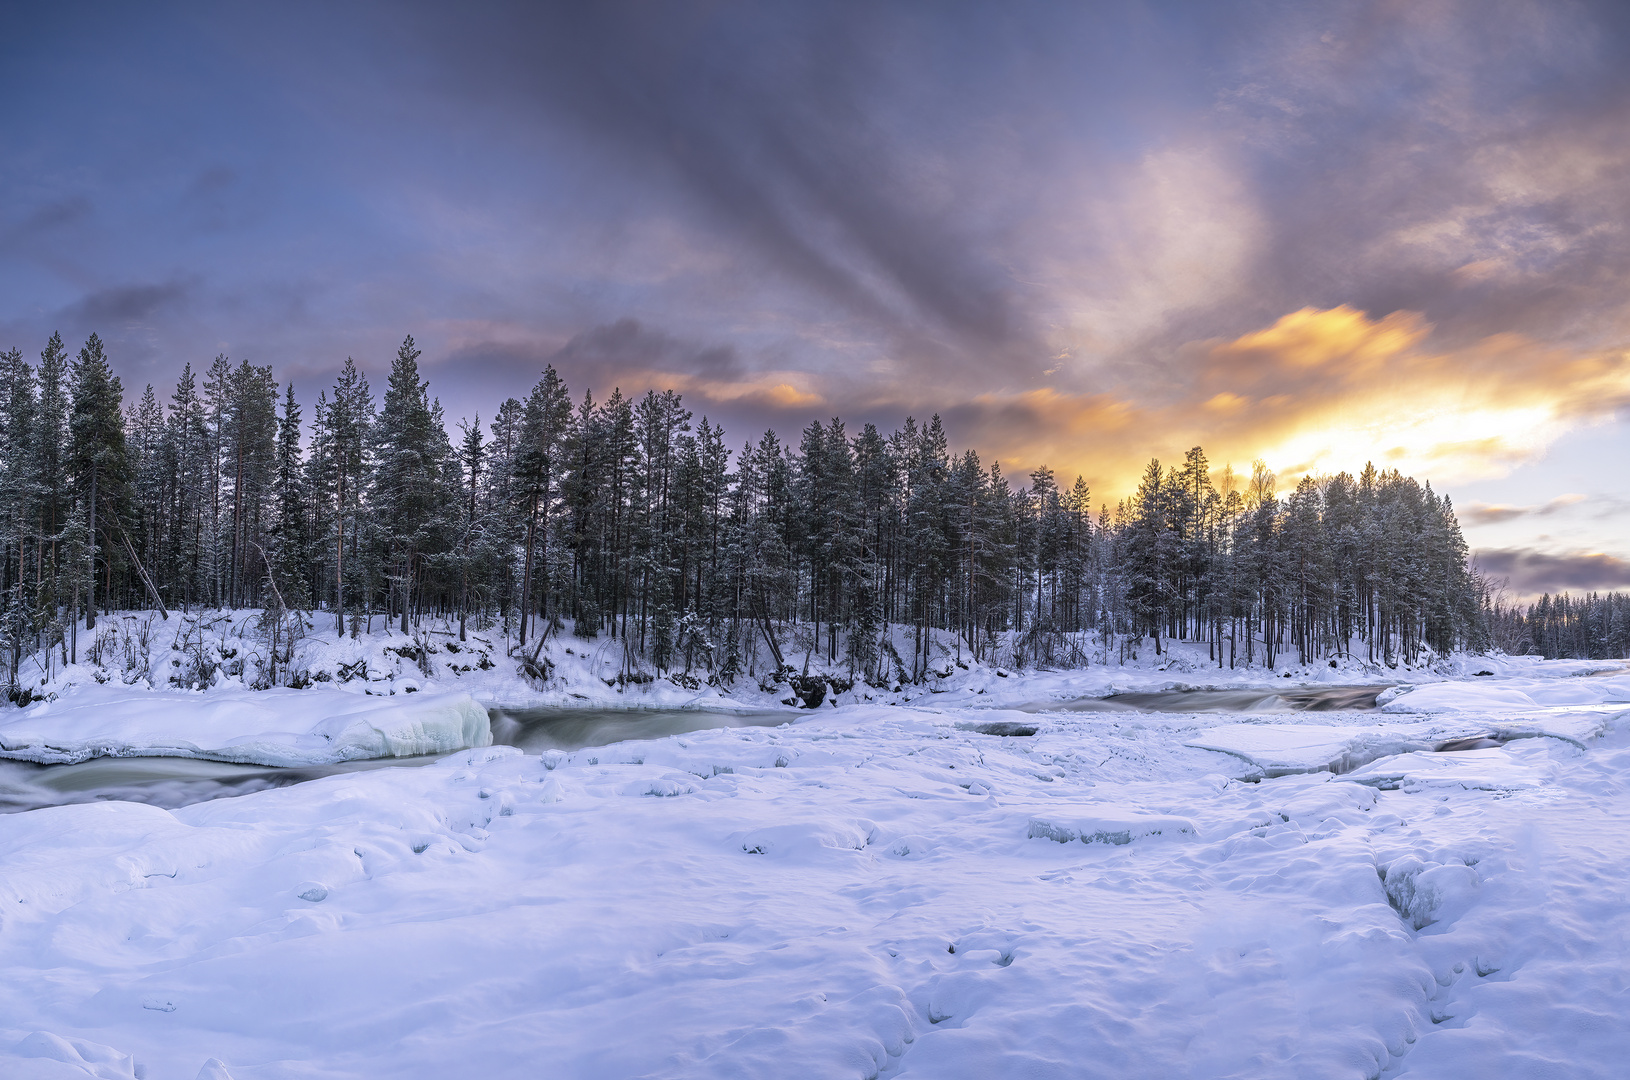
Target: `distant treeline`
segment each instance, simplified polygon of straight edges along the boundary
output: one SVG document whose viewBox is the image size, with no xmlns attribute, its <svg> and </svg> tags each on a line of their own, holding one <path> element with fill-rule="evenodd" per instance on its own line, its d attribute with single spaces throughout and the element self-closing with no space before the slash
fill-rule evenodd
<svg viewBox="0 0 1630 1080">
<path fill-rule="evenodd" d="M 1555 596 L 1546 595 L 1526 607 L 1496 602 L 1489 605 L 1488 617 L 1491 639 L 1496 647 L 1513 654 L 1538 654 L 1550 658 L 1619 659 L 1630 657 L 1630 594 L 1611 592 L 1574 597 L 1566 593 Z"/>
<path fill-rule="evenodd" d="M 185 365 L 165 406 L 149 385 L 129 407 L 94 334 L 73 359 L 54 335 L 35 367 L 17 349 L 0 358 L 1 644 L 15 685 L 20 655 L 33 648 L 77 649 L 76 626 L 94 629 L 98 609 L 211 606 L 317 610 L 319 632 L 350 632 L 381 615 L 407 631 L 424 618 L 502 620 L 517 646 L 561 630 L 622 640 L 627 663 L 733 681 L 750 666 L 822 666 L 872 680 L 920 679 L 935 662 L 934 633 L 972 656 L 1015 665 L 1105 662 L 1174 638 L 1206 642 L 1217 665 L 1317 660 L 1353 652 L 1387 663 L 1488 643 L 1484 601 L 1449 500 L 1393 470 L 1304 480 L 1283 499 L 1260 462 L 1242 484 L 1227 469 L 1216 479 L 1198 447 L 1175 469 L 1151 462 L 1134 496 L 1095 513 L 1084 481 L 1062 486 L 1046 467 L 1016 483 L 971 449 L 954 455 L 938 417 L 885 434 L 869 424 L 851 434 L 840 420 L 810 423 L 793 447 L 770 432 L 731 455 L 720 426 L 694 419 L 674 391 L 575 398 L 551 367 L 528 393 L 450 431 L 420 374 L 411 337 L 397 351 L 380 398 L 352 360 L 305 411 L 268 368 L 216 358 L 201 375 Z"/>
</svg>

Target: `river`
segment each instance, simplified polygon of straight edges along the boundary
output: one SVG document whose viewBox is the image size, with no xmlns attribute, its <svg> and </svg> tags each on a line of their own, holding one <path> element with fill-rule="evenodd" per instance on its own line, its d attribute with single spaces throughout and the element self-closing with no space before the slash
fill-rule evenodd
<svg viewBox="0 0 1630 1080">
<path fill-rule="evenodd" d="M 439 759 L 435 754 L 418 757 L 363 760 L 300 768 L 281 768 L 172 757 L 97 758 L 75 764 L 53 766 L 0 759 L 0 812 L 14 812 L 85 801 L 126 800 L 169 808 L 303 782 L 336 774 L 381 768 L 422 766 Z M 597 708 L 490 709 L 494 741 L 535 754 L 550 749 L 572 750 L 629 740 L 658 738 L 719 727 L 776 726 L 806 714 L 784 711 L 637 710 Z M 1320 711 L 1373 708 L 1381 686 L 1316 688 L 1170 691 L 1119 694 L 1112 697 L 1031 703 L 1022 711 L 1246 712 Z M 991 734 L 1030 734 L 1015 727 Z"/>
</svg>

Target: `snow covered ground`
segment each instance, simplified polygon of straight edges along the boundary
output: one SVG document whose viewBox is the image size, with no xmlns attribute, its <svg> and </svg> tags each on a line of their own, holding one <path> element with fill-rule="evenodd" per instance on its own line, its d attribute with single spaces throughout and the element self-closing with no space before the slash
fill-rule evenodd
<svg viewBox="0 0 1630 1080">
<path fill-rule="evenodd" d="M 911 704 L 787 710 L 788 726 L 725 729 L 537 755 L 502 745 L 461 751 L 425 768 L 383 768 L 174 809 L 105 801 L 0 816 L 0 1076 L 29 1078 L 518 1077 L 1619 1077 L 1630 1054 L 1630 900 L 1630 685 L 1622 674 L 1571 677 L 1608 666 L 1476 659 L 1466 672 L 1438 672 L 1371 711 L 1300 712 L 1265 699 L 1255 712 L 1036 711 L 1119 688 L 1158 689 L 1171 672 L 957 673 L 965 682 Z M 1178 685 L 1246 685 L 1186 674 Z"/>
</svg>

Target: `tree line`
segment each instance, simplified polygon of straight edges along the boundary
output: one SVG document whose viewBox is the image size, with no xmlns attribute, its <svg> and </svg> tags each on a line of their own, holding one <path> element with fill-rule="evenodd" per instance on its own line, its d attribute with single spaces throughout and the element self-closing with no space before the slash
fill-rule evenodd
<svg viewBox="0 0 1630 1080">
<path fill-rule="evenodd" d="M 1564 593 L 1553 596 L 1548 594 L 1525 606 L 1497 600 L 1489 605 L 1490 636 L 1495 646 L 1514 655 L 1541 655 L 1546 658 L 1619 659 L 1630 657 L 1630 594 L 1615 592 L 1591 593 L 1576 597 Z"/>
<path fill-rule="evenodd" d="M 819 668 L 877 682 L 922 680 L 946 650 L 1009 665 L 1107 663 L 1180 640 L 1205 643 L 1211 663 L 1272 665 L 1355 655 L 1390 664 L 1488 643 L 1487 590 L 1469 567 L 1450 499 L 1393 470 L 1304 479 L 1284 495 L 1260 461 L 1247 478 L 1212 469 L 1199 447 L 1173 468 L 1151 461 L 1134 495 L 1096 510 L 1082 478 L 1066 486 L 1045 466 L 1016 481 L 971 449 L 953 453 L 939 418 L 851 432 L 840 419 L 812 422 L 792 444 L 770 430 L 731 453 L 720 426 L 695 417 L 673 390 L 574 397 L 551 366 L 529 391 L 451 429 L 419 370 L 420 351 L 409 336 L 391 362 L 382 396 L 352 359 L 306 409 L 268 367 L 216 357 L 201 373 L 185 364 L 164 403 L 150 385 L 129 405 L 94 333 L 74 357 L 55 334 L 33 365 L 16 348 L 0 357 L 0 584 L 5 598 L 0 637 L 15 692 L 20 656 L 43 648 L 77 656 L 77 629 L 116 609 L 258 608 L 314 611 L 318 631 L 357 635 L 381 619 L 405 633 L 432 617 L 458 629 L 500 621 L 523 657 L 556 632 L 619 640 L 628 676 L 677 671 L 727 683 L 763 669 Z"/>
</svg>

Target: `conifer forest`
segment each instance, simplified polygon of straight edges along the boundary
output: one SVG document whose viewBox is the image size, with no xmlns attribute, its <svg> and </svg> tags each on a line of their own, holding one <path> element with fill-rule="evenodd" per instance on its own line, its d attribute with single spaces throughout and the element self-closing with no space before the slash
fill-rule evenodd
<svg viewBox="0 0 1630 1080">
<path fill-rule="evenodd" d="M 630 662 L 731 683 L 753 664 L 841 670 L 868 680 L 922 679 L 936 632 L 972 657 L 1017 666 L 1111 663 L 1174 638 L 1205 643 L 1217 666 L 1268 665 L 1356 655 L 1387 663 L 1491 645 L 1488 588 L 1472 570 L 1450 500 L 1395 470 L 1306 479 L 1284 492 L 1260 462 L 1248 476 L 1214 469 L 1198 446 L 1173 466 L 1150 461 L 1134 494 L 1109 506 L 1044 467 L 1014 478 L 972 449 L 954 450 L 938 417 L 890 432 L 816 419 L 792 443 L 770 431 L 735 448 L 719 425 L 695 417 L 674 391 L 575 395 L 551 366 L 526 395 L 499 402 L 491 415 L 450 424 L 421 373 L 411 336 L 392 359 L 381 395 L 352 360 L 314 401 L 300 402 L 269 368 L 218 356 L 202 371 L 184 364 L 171 391 L 127 395 L 95 334 L 74 354 L 54 335 L 34 365 L 16 348 L 0 358 L 4 644 L 14 685 L 20 656 L 41 648 L 78 649 L 77 634 L 114 610 L 216 607 L 310 611 L 313 633 L 352 634 L 383 620 L 405 632 L 429 617 L 458 628 L 501 621 L 519 650 L 554 632 L 619 639 Z M 1548 653 L 1581 649 L 1571 636 L 1543 631 Z M 1552 625 L 1552 601 L 1534 623 Z"/>
</svg>

